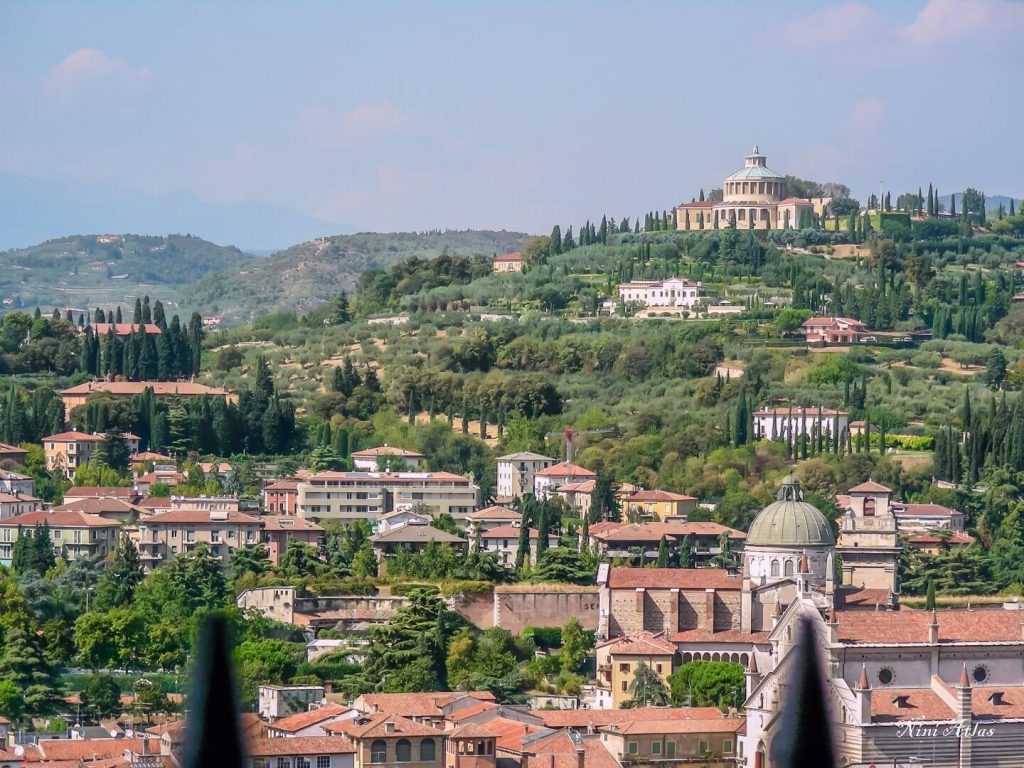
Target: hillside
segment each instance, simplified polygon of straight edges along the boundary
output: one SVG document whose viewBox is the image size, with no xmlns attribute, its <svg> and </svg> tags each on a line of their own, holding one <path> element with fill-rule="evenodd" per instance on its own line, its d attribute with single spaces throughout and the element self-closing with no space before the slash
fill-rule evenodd
<svg viewBox="0 0 1024 768">
<path fill-rule="evenodd" d="M 210 271 L 234 267 L 252 260 L 235 247 L 223 247 L 191 235 L 171 235 L 164 237 L 132 235 L 79 235 L 49 241 L 27 248 L 9 250 L 0 253 L 0 295 L 5 310 L 39 306 L 46 309 L 56 306 L 82 308 L 125 303 L 143 294 L 162 300 L 171 308 L 175 308 L 181 287 L 202 277 Z"/>
<path fill-rule="evenodd" d="M 414 257 L 493 255 L 521 248 L 530 235 L 515 232 L 466 230 L 423 233 L 364 233 L 323 238 L 294 246 L 265 259 L 250 262 L 204 276 L 182 294 L 182 303 L 209 313 L 223 314 L 226 321 L 251 319 L 255 315 L 287 310 L 304 313 L 335 297 L 342 290 L 353 290 L 362 272 Z"/>
</svg>

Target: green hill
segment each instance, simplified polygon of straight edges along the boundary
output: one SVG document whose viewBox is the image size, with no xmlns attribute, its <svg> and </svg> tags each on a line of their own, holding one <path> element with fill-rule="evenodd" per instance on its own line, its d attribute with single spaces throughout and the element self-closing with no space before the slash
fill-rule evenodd
<svg viewBox="0 0 1024 768">
<path fill-rule="evenodd" d="M 182 303 L 206 313 L 222 314 L 226 321 L 248 320 L 257 315 L 280 311 L 307 312 L 333 298 L 342 290 L 352 291 L 364 270 L 384 267 L 391 263 L 415 257 L 493 255 L 520 249 L 531 235 L 516 232 L 467 230 L 420 233 L 364 233 L 323 238 L 294 246 L 265 259 L 253 260 L 201 277 L 182 294 Z"/>
<path fill-rule="evenodd" d="M 170 308 L 175 307 L 182 286 L 193 282 L 211 271 L 234 267 L 253 260 L 237 248 L 220 246 L 191 235 L 145 236 L 127 234 L 122 236 L 100 235 L 81 235 L 52 240 L 27 248 L 9 250 L 0 253 L 0 295 L 4 310 L 38 306 L 42 308 L 61 307 L 85 308 L 133 302 L 135 297 L 145 294 L 154 299 L 160 299 Z"/>
</svg>

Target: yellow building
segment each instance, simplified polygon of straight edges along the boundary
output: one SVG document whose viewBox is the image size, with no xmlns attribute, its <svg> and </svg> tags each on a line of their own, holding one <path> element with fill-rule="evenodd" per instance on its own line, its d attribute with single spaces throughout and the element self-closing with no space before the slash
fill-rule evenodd
<svg viewBox="0 0 1024 768">
<path fill-rule="evenodd" d="M 323 727 L 328 733 L 347 737 L 356 747 L 354 768 L 366 768 L 371 765 L 392 765 L 399 763 L 410 768 L 443 768 L 445 753 L 445 734 L 429 725 L 400 716 L 389 714 L 374 714 L 336 722 Z"/>
<path fill-rule="evenodd" d="M 93 453 L 104 435 L 99 434 L 90 434 L 73 430 L 66 432 L 47 436 L 42 439 L 48 470 L 62 473 L 67 477 L 73 477 L 78 467 L 90 461 Z M 122 433 L 121 437 L 126 441 L 130 455 L 138 454 L 141 438 L 131 433 Z"/>
<path fill-rule="evenodd" d="M 523 255 L 520 251 L 511 253 L 495 256 L 493 260 L 493 271 L 496 273 L 522 272 L 524 266 Z"/>
<path fill-rule="evenodd" d="M 712 719 L 695 719 L 651 720 L 639 717 L 634 721 L 609 725 L 600 729 L 602 743 L 615 758 L 625 765 L 661 765 L 667 760 L 715 768 L 731 768 L 736 765 L 740 747 L 739 736 L 745 725 L 745 718 L 739 716 L 723 717 Z"/>
<path fill-rule="evenodd" d="M 816 202 L 807 199 L 787 197 L 784 177 L 767 167 L 766 158 L 755 145 L 751 154 L 746 157 L 744 167 L 724 180 L 722 187 L 723 199 L 715 202 L 704 200 L 683 203 L 675 208 L 677 230 L 708 230 L 729 228 L 744 229 L 797 229 L 805 225 L 809 216 L 819 213 L 831 199 L 822 197 Z"/>
<path fill-rule="evenodd" d="M 639 664 L 644 663 L 650 668 L 668 685 L 668 677 L 672 672 L 677 649 L 674 644 L 665 639 L 664 633 L 655 634 L 646 630 L 635 635 L 620 637 L 606 641 L 596 646 L 597 675 L 600 687 L 610 692 L 611 708 L 617 709 L 630 699 L 630 688 Z"/>
<path fill-rule="evenodd" d="M 657 490 L 639 490 L 623 499 L 623 506 L 628 520 L 653 520 L 658 521 L 673 517 L 685 516 L 689 512 L 696 508 L 697 498 L 672 492 Z"/>
</svg>

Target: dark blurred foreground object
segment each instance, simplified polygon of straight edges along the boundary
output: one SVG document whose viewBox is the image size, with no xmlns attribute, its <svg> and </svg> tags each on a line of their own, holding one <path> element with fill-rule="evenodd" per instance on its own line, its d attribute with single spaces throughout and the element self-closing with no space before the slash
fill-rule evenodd
<svg viewBox="0 0 1024 768">
<path fill-rule="evenodd" d="M 239 710 L 230 655 L 227 622 L 223 616 L 213 615 L 206 620 L 201 630 L 193 674 L 186 727 L 185 768 L 243 768 L 242 737 L 238 714 Z"/>
<path fill-rule="evenodd" d="M 824 677 L 810 620 L 805 618 L 800 622 L 797 648 L 792 655 L 792 663 L 787 683 L 780 697 L 782 707 L 780 727 L 772 744 L 770 765 L 774 768 L 836 768 L 835 757 Z"/>
</svg>

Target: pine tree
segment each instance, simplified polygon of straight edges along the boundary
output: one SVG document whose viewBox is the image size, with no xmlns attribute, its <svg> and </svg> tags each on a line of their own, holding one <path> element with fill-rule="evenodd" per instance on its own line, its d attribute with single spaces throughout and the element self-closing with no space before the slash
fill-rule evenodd
<svg viewBox="0 0 1024 768">
<path fill-rule="evenodd" d="M 122 536 L 110 561 L 97 582 L 96 589 L 96 608 L 117 608 L 130 604 L 136 587 L 142 580 L 144 575 L 138 551 L 133 541 L 126 534 Z"/>
</svg>

